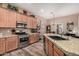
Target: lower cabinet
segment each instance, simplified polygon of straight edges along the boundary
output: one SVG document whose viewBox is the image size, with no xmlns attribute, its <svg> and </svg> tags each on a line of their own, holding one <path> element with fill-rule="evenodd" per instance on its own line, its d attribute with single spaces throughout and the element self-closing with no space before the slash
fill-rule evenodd
<svg viewBox="0 0 79 59">
<path fill-rule="evenodd" d="M 54 50 L 53 43 L 52 42 L 48 40 L 48 55 L 50 56 L 54 55 L 53 52 L 54 54 Z"/>
<path fill-rule="evenodd" d="M 36 33 L 34 33 L 30 35 L 29 38 L 29 44 L 35 43 L 35 42 L 39 41 L 39 35 Z"/>
<path fill-rule="evenodd" d="M 6 52 L 8 52 L 17 48 L 18 48 L 18 38 L 16 37 L 10 37 L 6 38 Z"/>
<path fill-rule="evenodd" d="M 54 56 L 59 56 L 59 55 L 55 50 L 54 52 Z"/>
<path fill-rule="evenodd" d="M 64 52 L 63 52 L 52 42 L 46 37 L 44 37 L 44 47 L 45 53 L 49 56 L 64 56 L 65 55 Z"/>
<path fill-rule="evenodd" d="M 64 56 L 64 54 L 59 48 L 54 45 L 54 55 L 57 56 Z"/>
<path fill-rule="evenodd" d="M 54 54 L 54 50 L 53 43 L 46 38 L 45 38 L 44 42 L 45 40 L 44 44 L 44 48 L 45 52 L 48 56 L 52 56 Z"/>
<path fill-rule="evenodd" d="M 0 54 L 3 54 L 10 51 L 15 49 L 18 48 L 18 37 L 16 36 L 12 36 L 12 37 L 0 38 Z"/>
<path fill-rule="evenodd" d="M 48 39 L 44 37 L 45 41 L 44 39 L 44 49 L 46 54 L 48 55 Z"/>
<path fill-rule="evenodd" d="M 5 52 L 5 39 L 4 38 L 0 38 L 0 54 L 6 53 Z"/>
</svg>

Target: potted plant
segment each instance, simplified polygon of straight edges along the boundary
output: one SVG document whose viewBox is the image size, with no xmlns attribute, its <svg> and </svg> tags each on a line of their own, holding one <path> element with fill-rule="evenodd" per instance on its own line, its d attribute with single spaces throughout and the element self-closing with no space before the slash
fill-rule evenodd
<svg viewBox="0 0 79 59">
<path fill-rule="evenodd" d="M 18 11 L 18 7 L 16 7 L 10 4 L 7 5 L 8 9 L 10 9 L 16 11 Z"/>
</svg>

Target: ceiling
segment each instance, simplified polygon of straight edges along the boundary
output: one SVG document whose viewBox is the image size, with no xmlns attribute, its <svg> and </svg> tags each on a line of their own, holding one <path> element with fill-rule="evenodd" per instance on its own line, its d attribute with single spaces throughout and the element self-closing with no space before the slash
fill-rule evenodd
<svg viewBox="0 0 79 59">
<path fill-rule="evenodd" d="M 48 19 L 61 16 L 69 15 L 77 13 L 79 13 L 79 4 L 77 3 L 12 3 L 12 4 L 24 9 L 28 10 L 28 11 L 32 12 L 32 14 L 43 17 L 47 19 Z"/>
</svg>

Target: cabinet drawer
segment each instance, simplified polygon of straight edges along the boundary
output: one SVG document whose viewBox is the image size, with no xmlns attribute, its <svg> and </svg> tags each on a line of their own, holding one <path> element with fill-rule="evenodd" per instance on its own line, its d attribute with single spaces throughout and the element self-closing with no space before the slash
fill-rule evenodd
<svg viewBox="0 0 79 59">
<path fill-rule="evenodd" d="M 64 56 L 64 54 L 60 49 L 55 46 L 54 47 L 54 52 L 57 56 L 57 54 L 60 56 Z"/>
</svg>

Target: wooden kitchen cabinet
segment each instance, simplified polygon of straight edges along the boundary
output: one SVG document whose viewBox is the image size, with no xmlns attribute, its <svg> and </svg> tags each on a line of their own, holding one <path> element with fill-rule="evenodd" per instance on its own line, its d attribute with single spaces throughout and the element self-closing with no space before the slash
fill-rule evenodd
<svg viewBox="0 0 79 59">
<path fill-rule="evenodd" d="M 65 55 L 63 51 L 62 51 L 52 42 L 46 37 L 44 39 L 44 47 L 45 53 L 49 56 L 64 56 Z"/>
<path fill-rule="evenodd" d="M 28 18 L 27 27 L 30 28 L 32 28 L 32 20 L 29 16 Z"/>
<path fill-rule="evenodd" d="M 15 28 L 16 26 L 16 21 L 22 21 L 26 23 L 27 24 L 27 28 L 36 28 L 37 24 L 37 22 L 36 18 L 35 18 L 25 15 L 18 13 L 17 13 L 14 11 L 13 11 L 3 8 L 0 7 L 0 27 L 8 27 L 12 28 L 10 27 Z"/>
<path fill-rule="evenodd" d="M 28 23 L 27 23 L 28 21 L 28 16 L 24 15 L 22 15 L 22 18 L 23 22 L 27 24 L 27 25 L 25 26 L 28 27 Z"/>
<path fill-rule="evenodd" d="M 5 52 L 5 39 L 4 38 L 0 38 L 0 54 L 6 53 Z"/>
<path fill-rule="evenodd" d="M 5 48 L 6 52 L 8 52 L 17 48 L 18 48 L 18 37 L 16 36 L 12 36 L 14 37 L 10 37 L 6 38 L 6 50 Z"/>
<path fill-rule="evenodd" d="M 55 50 L 54 52 L 54 56 L 59 56 L 59 55 Z"/>
<path fill-rule="evenodd" d="M 37 20 L 36 19 L 32 17 L 28 17 L 28 23 L 27 21 L 28 28 L 36 28 L 37 24 Z"/>
<path fill-rule="evenodd" d="M 54 56 L 64 56 L 64 54 L 58 47 L 54 45 Z"/>
<path fill-rule="evenodd" d="M 45 41 L 44 44 L 45 42 L 44 46 L 46 46 L 44 48 L 45 52 L 48 56 L 52 56 L 54 52 L 54 50 L 53 43 L 46 38 L 45 37 Z"/>
<path fill-rule="evenodd" d="M 15 28 L 16 26 L 16 12 L 12 11 L 8 11 L 7 21 L 8 27 L 11 27 Z"/>
<path fill-rule="evenodd" d="M 17 20 L 15 21 L 24 21 L 22 19 L 22 15 L 18 13 L 16 13 L 16 18 Z"/>
<path fill-rule="evenodd" d="M 6 9 L 2 8 L 0 8 L 0 27 L 16 27 L 16 13 Z"/>
<path fill-rule="evenodd" d="M 26 20 L 27 22 L 27 16 L 26 15 L 22 15 L 22 20 L 27 23 Z"/>
<path fill-rule="evenodd" d="M 15 21 L 21 21 L 27 24 L 28 27 L 27 21 L 28 23 L 28 17 L 26 15 L 20 14 L 17 13 L 17 17 L 16 15 L 17 20 Z"/>
<path fill-rule="evenodd" d="M 45 36 L 44 45 L 44 49 L 46 54 L 48 55 L 48 40 Z"/>
<path fill-rule="evenodd" d="M 54 50 L 53 43 L 52 42 L 48 40 L 48 55 L 50 56 L 54 55 Z"/>
<path fill-rule="evenodd" d="M 35 42 L 39 41 L 39 37 L 37 33 L 36 33 L 29 35 L 29 44 L 35 43 Z"/>
<path fill-rule="evenodd" d="M 35 28 L 37 27 L 37 21 L 34 17 L 32 20 L 32 27 Z"/>
<path fill-rule="evenodd" d="M 0 8 L 0 27 L 7 27 L 7 16 L 8 14 L 6 10 L 2 8 Z"/>
</svg>

